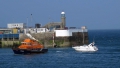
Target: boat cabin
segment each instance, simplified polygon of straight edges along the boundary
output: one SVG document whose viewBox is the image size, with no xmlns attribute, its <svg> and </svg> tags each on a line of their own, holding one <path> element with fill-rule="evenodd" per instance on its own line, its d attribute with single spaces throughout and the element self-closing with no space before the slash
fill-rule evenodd
<svg viewBox="0 0 120 68">
<path fill-rule="evenodd" d="M 38 42 L 34 40 L 29 39 L 25 39 L 18 48 L 21 49 L 39 49 L 43 48 L 43 45 Z"/>
</svg>

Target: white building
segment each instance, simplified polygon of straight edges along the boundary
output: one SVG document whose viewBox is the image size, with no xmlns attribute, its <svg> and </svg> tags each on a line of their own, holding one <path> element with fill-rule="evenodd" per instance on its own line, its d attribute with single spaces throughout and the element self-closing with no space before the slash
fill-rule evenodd
<svg viewBox="0 0 120 68">
<path fill-rule="evenodd" d="M 7 28 L 25 28 L 26 26 L 26 24 L 24 23 L 9 23 L 11 24 L 7 24 Z"/>
<path fill-rule="evenodd" d="M 40 33 L 45 32 L 49 32 L 50 30 L 46 28 L 26 28 L 28 29 L 24 29 L 24 33 L 28 33 L 26 32 L 31 33 Z"/>
<path fill-rule="evenodd" d="M 61 30 L 54 30 L 56 34 L 56 37 L 64 37 L 73 36 L 73 34 L 72 36 L 73 32 L 88 32 L 87 28 L 84 26 L 82 26 L 81 29 L 73 29 Z"/>
</svg>

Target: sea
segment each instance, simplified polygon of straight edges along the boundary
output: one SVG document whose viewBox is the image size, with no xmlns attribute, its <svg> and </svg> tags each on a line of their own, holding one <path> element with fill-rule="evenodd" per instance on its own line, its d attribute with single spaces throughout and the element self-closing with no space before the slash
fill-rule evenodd
<svg viewBox="0 0 120 68">
<path fill-rule="evenodd" d="M 76 51 L 70 47 L 60 48 L 47 48 L 49 49 L 47 53 L 41 54 L 22 55 L 18 55 L 14 54 L 11 48 L 0 48 L 0 68 L 120 68 L 120 29 L 112 30 L 88 30 L 89 38 L 89 42 L 91 42 L 95 41 L 95 45 L 97 46 L 99 50 L 95 52 L 80 52 Z"/>
</svg>

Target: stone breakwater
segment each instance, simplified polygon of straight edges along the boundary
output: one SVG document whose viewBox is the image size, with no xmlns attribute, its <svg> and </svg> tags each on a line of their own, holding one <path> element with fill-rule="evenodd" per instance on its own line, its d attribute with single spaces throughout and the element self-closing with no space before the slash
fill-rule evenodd
<svg viewBox="0 0 120 68">
<path fill-rule="evenodd" d="M 40 43 L 44 45 L 44 46 L 48 48 L 51 47 L 70 47 L 76 45 L 82 45 L 83 43 L 83 33 L 81 32 L 74 32 L 73 31 L 72 36 L 62 37 L 56 37 L 54 32 L 47 32 L 43 33 L 39 33 L 35 34 L 35 33 L 30 35 L 32 35 L 32 36 L 38 40 L 39 40 Z M 25 38 L 30 38 L 28 37 L 24 34 L 19 34 L 19 39 L 12 39 L 12 40 L 8 38 L 7 40 L 2 39 L 0 42 L 0 47 L 8 47 L 19 46 L 21 43 Z M 89 39 L 88 41 L 89 37 L 88 36 L 88 32 L 84 32 L 84 43 L 87 44 L 89 43 Z"/>
</svg>

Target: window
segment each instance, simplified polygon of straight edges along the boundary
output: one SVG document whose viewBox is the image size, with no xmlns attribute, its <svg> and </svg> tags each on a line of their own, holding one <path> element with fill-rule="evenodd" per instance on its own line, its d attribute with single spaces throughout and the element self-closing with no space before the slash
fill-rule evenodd
<svg viewBox="0 0 120 68">
<path fill-rule="evenodd" d="M 43 29 L 40 30 L 43 31 Z"/>
</svg>

